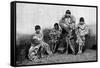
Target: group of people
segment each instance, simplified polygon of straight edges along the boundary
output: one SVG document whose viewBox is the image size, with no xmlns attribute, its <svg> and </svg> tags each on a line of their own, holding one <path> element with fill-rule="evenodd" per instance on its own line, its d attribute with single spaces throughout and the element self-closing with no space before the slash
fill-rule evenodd
<svg viewBox="0 0 100 68">
<path fill-rule="evenodd" d="M 70 10 L 66 10 L 65 14 L 61 19 L 58 24 L 57 22 L 56 24 L 55 22 L 54 27 L 50 32 L 49 35 L 51 39 L 50 42 L 53 44 L 51 45 L 48 44 L 44 41 L 43 36 L 43 35 L 41 31 L 41 27 L 38 25 L 35 26 L 35 31 L 36 31 L 33 35 L 31 42 L 31 47 L 29 49 L 28 56 L 29 60 L 33 61 L 34 62 L 39 61 L 39 59 L 45 55 L 44 52 L 46 52 L 48 56 L 52 56 L 57 50 L 59 47 L 58 47 L 60 43 L 58 42 L 64 42 L 60 40 L 65 40 L 66 44 L 66 47 L 68 51 L 68 46 L 70 47 L 73 53 L 75 53 L 75 49 L 73 48 L 74 44 L 78 44 L 78 53 L 76 54 L 81 54 L 82 52 L 83 47 L 85 44 L 85 35 L 89 34 L 88 33 L 88 30 L 86 25 L 85 22 L 84 18 L 82 17 L 80 17 L 78 25 L 76 25 L 75 17 L 73 16 L 72 15 Z"/>
</svg>

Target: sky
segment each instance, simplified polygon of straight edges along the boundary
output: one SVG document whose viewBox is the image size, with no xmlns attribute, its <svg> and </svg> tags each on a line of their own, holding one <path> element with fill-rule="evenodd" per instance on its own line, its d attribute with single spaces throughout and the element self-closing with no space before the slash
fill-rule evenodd
<svg viewBox="0 0 100 68">
<path fill-rule="evenodd" d="M 17 28 L 17 33 L 26 34 L 30 34 L 34 33 L 35 30 L 34 29 L 35 25 L 40 25 L 42 29 L 47 28 L 53 28 L 53 24 L 56 23 L 60 22 L 59 21 L 65 13 L 66 10 L 70 10 L 72 15 L 76 18 L 76 23 L 79 23 L 79 19 L 80 17 L 84 17 L 85 19 L 85 23 L 88 25 L 94 25 L 96 27 L 96 8 L 90 7 L 82 7 L 70 6 L 66 6 L 52 5 L 36 4 L 21 3 L 17 3 L 17 7 L 16 16 L 17 16 L 16 21 L 17 26 L 16 30 Z M 92 28 L 94 29 L 96 28 L 94 28 Z M 93 30 L 95 31 L 97 30 Z"/>
</svg>

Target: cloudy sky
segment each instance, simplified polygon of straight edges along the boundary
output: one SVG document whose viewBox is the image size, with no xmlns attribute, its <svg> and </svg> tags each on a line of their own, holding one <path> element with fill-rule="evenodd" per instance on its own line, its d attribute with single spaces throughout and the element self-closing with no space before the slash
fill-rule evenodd
<svg viewBox="0 0 100 68">
<path fill-rule="evenodd" d="M 16 22 L 17 26 L 16 24 L 17 28 L 17 33 L 31 34 L 34 33 L 34 27 L 35 25 L 39 25 L 43 28 L 41 29 L 48 28 L 52 28 L 54 23 L 56 22 L 60 22 L 59 21 L 64 14 L 66 10 L 69 10 L 67 9 L 71 10 L 72 15 L 74 15 L 76 19 L 76 23 L 80 22 L 79 21 L 79 18 L 82 17 L 86 18 L 85 19 L 86 24 L 91 25 L 95 25 L 96 27 L 95 23 L 96 25 L 96 8 L 90 7 L 82 7 L 70 6 L 66 6 L 50 5 L 35 4 L 21 3 L 17 3 L 17 19 L 16 17 L 17 24 Z"/>
</svg>

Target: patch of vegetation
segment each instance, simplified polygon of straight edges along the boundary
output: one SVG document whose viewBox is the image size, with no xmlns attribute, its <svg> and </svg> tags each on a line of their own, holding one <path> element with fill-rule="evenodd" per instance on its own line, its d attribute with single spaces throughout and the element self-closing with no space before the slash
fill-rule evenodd
<svg viewBox="0 0 100 68">
<path fill-rule="evenodd" d="M 29 48 L 30 48 L 32 35 L 22 35 L 16 42 L 20 44 L 16 44 L 16 60 L 19 62 L 21 62 L 28 58 L 27 56 Z M 85 48 L 87 49 L 88 47 L 88 49 L 92 48 L 93 50 L 93 48 L 97 49 L 96 46 L 97 48 L 96 41 L 96 36 L 91 35 L 91 31 L 89 31 L 89 35 L 86 35 L 86 44 Z M 47 42 L 51 39 L 50 38 L 49 34 L 51 30 L 52 29 L 46 28 L 43 30 L 43 33 L 44 37 L 43 37 L 45 42 L 49 44 L 51 43 Z"/>
</svg>

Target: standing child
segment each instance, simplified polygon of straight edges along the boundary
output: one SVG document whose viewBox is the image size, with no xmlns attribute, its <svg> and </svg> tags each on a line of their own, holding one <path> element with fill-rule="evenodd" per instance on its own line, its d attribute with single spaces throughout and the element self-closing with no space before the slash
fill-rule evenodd
<svg viewBox="0 0 100 68">
<path fill-rule="evenodd" d="M 77 35 L 77 41 L 76 41 L 79 45 L 79 47 L 78 54 L 82 53 L 83 46 L 85 45 L 85 35 L 88 34 L 88 29 L 87 28 L 83 17 L 81 17 L 79 21 L 79 23 L 77 27 L 78 30 Z"/>
<path fill-rule="evenodd" d="M 44 54 L 42 52 L 44 48 L 45 50 L 50 55 L 53 53 L 50 51 L 50 48 L 49 45 L 43 41 L 43 34 L 40 32 L 41 31 L 41 27 L 38 25 L 35 26 L 35 30 L 36 32 L 33 34 L 33 37 L 32 37 L 32 43 L 31 43 L 31 46 L 29 50 L 29 59 L 33 61 L 36 61 L 36 59 L 38 59 L 39 57 L 38 57 L 38 51 L 39 51 L 39 49 L 40 49 L 40 54 L 41 54 L 41 56 Z M 40 49 L 41 48 L 41 49 Z"/>
</svg>

